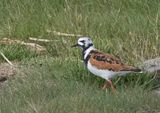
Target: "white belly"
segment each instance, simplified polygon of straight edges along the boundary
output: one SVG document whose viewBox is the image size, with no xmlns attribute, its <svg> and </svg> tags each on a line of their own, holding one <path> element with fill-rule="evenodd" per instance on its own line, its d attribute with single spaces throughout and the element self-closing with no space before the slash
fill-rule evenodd
<svg viewBox="0 0 160 113">
<path fill-rule="evenodd" d="M 118 73 L 116 72 L 111 71 L 107 70 L 102 70 L 98 69 L 94 66 L 91 65 L 89 61 L 87 67 L 90 72 L 94 74 L 107 80 L 108 79 L 110 79 L 116 76 Z"/>
</svg>

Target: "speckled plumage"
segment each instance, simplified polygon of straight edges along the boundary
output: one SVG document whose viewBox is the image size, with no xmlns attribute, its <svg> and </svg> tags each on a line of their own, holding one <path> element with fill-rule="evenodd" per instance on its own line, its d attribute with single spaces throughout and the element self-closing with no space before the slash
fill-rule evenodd
<svg viewBox="0 0 160 113">
<path fill-rule="evenodd" d="M 106 82 L 103 88 L 105 89 L 107 87 L 107 81 L 112 89 L 114 89 L 113 85 L 112 84 L 111 79 L 118 75 L 120 76 L 124 75 L 128 73 L 135 72 L 140 72 L 141 70 L 141 69 L 131 66 L 125 64 L 121 62 L 121 60 L 112 55 L 108 54 L 109 53 L 104 53 L 95 49 L 93 44 L 90 38 L 86 37 L 82 37 L 78 39 L 78 43 L 72 47 L 79 46 L 82 50 L 83 60 L 89 71 L 94 74 L 106 80 Z"/>
</svg>

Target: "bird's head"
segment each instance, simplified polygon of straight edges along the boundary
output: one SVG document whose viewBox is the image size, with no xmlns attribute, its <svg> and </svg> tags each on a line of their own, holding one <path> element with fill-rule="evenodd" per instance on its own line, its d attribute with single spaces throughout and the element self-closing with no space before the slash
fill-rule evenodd
<svg viewBox="0 0 160 113">
<path fill-rule="evenodd" d="M 88 47 L 93 47 L 93 43 L 92 40 L 88 37 L 80 37 L 77 42 L 78 43 L 70 47 L 79 47 L 84 50 L 85 49 L 90 48 Z"/>
</svg>

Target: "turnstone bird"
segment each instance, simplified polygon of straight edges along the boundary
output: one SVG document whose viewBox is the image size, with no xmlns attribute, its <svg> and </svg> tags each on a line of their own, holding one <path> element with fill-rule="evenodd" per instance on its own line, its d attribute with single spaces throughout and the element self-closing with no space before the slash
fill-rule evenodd
<svg viewBox="0 0 160 113">
<path fill-rule="evenodd" d="M 109 87 L 110 87 L 114 92 L 115 88 L 111 80 L 113 78 L 119 75 L 120 76 L 122 76 L 128 73 L 135 72 L 141 72 L 141 69 L 131 66 L 125 64 L 120 61 L 120 59 L 119 59 L 114 56 L 107 53 L 103 53 L 103 52 L 97 50 L 94 46 L 92 40 L 88 37 L 81 37 L 78 39 L 78 43 L 72 46 L 73 47 L 80 47 L 82 50 L 83 60 L 85 64 L 89 71 L 95 75 L 96 75 L 106 80 L 106 81 L 103 86 L 102 89 L 105 89 Z"/>
</svg>

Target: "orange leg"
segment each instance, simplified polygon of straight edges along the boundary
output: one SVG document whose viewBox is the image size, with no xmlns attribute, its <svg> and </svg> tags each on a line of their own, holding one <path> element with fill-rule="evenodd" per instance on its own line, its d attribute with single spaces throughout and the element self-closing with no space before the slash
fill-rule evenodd
<svg viewBox="0 0 160 113">
<path fill-rule="evenodd" d="M 116 89 L 113 84 L 111 80 L 107 80 L 109 83 L 111 87 L 113 93 L 114 91 L 115 93 Z"/>
<path fill-rule="evenodd" d="M 108 81 L 106 80 L 102 88 L 104 90 L 110 87 L 111 87 Z"/>
<path fill-rule="evenodd" d="M 111 87 L 111 89 L 114 93 L 116 90 L 116 89 L 113 84 L 111 80 L 106 80 L 106 82 L 105 82 L 103 87 L 101 88 L 104 90 L 107 88 Z"/>
</svg>

